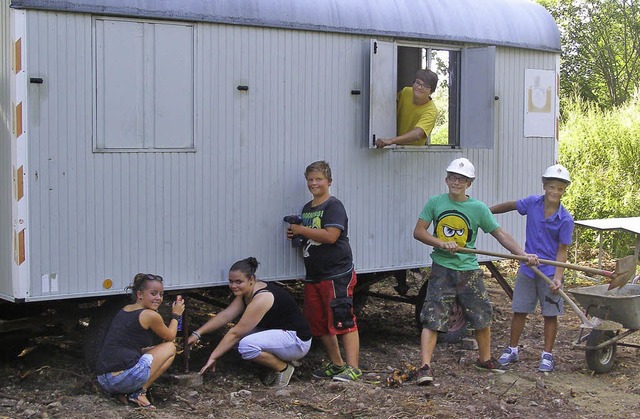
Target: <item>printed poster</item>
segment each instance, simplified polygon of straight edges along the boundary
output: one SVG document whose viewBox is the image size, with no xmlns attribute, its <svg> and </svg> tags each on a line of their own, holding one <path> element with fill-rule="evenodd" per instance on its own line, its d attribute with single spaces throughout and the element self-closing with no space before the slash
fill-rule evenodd
<svg viewBox="0 0 640 419">
<path fill-rule="evenodd" d="M 555 72 L 550 70 L 525 69 L 525 76 L 524 137 L 555 137 L 556 127 L 556 79 Z"/>
</svg>

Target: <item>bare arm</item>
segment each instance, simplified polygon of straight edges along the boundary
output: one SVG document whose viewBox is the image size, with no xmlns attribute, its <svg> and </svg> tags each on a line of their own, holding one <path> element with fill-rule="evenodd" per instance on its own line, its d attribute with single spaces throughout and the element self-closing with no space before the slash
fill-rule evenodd
<svg viewBox="0 0 640 419">
<path fill-rule="evenodd" d="M 439 248 L 453 252 L 458 248 L 457 242 L 453 241 L 443 241 L 437 238 L 430 233 L 429 233 L 428 229 L 431 223 L 419 218 L 414 229 L 413 237 L 417 240 L 427 245 L 431 246 L 435 248 Z"/>
<path fill-rule="evenodd" d="M 247 307 L 238 323 L 228 331 L 213 351 L 210 356 L 207 362 L 202 368 L 199 373 L 201 374 L 210 368 L 214 367 L 215 362 L 225 353 L 232 348 L 245 336 L 254 329 L 273 305 L 274 297 L 270 292 L 255 295 Z"/>
<path fill-rule="evenodd" d="M 501 245 L 515 255 L 526 256 L 528 259 L 527 264 L 532 265 L 538 265 L 539 263 L 537 255 L 533 254 L 526 254 L 519 244 L 515 241 L 511 235 L 499 227 L 492 232 L 491 231 L 491 235 L 495 237 Z"/>
<path fill-rule="evenodd" d="M 498 214 L 508 212 L 515 210 L 516 210 L 516 201 L 507 201 L 490 207 L 490 211 L 494 214 Z"/>
<path fill-rule="evenodd" d="M 404 145 L 411 144 L 426 138 L 425 132 L 420 128 L 417 127 L 399 136 L 388 139 L 376 139 L 376 148 L 382 148 L 386 146 L 395 144 L 398 145 Z"/>
<path fill-rule="evenodd" d="M 312 228 L 300 225 L 292 224 L 287 231 L 287 235 L 290 239 L 295 235 L 301 235 L 308 239 L 319 243 L 328 244 L 334 244 L 338 239 L 342 231 L 338 228 L 334 227 L 329 227 L 321 229 Z"/>
<path fill-rule="evenodd" d="M 560 266 L 556 266 L 555 269 L 553 279 L 554 285 L 550 288 L 554 291 L 558 290 L 562 285 L 562 278 L 565 268 Z M 568 251 L 569 245 L 563 244 L 559 244 L 557 254 L 555 260 L 559 262 L 567 262 L 568 258 Z"/>
<path fill-rule="evenodd" d="M 229 306 L 213 317 L 211 318 L 204 324 L 194 331 L 201 336 L 207 333 L 210 333 L 222 327 L 236 319 L 242 314 L 245 308 L 241 296 L 238 296 L 231 302 Z M 188 344 L 194 344 L 200 339 L 192 334 L 188 340 Z"/>
<path fill-rule="evenodd" d="M 139 321 L 142 326 L 147 329 L 151 329 L 156 335 L 166 342 L 174 340 L 176 338 L 178 321 L 172 318 L 170 321 L 168 327 L 164 322 L 162 316 L 154 310 L 146 309 L 140 315 Z"/>
</svg>

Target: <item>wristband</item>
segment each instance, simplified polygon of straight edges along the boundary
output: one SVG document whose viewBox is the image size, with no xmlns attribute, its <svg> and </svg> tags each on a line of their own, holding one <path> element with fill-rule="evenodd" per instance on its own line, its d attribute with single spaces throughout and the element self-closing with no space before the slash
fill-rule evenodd
<svg viewBox="0 0 640 419">
<path fill-rule="evenodd" d="M 194 336 L 199 340 L 201 340 L 202 336 L 196 331 L 194 331 L 190 334 Z"/>
<path fill-rule="evenodd" d="M 178 321 L 182 318 L 182 315 L 179 315 L 175 313 L 172 313 L 172 319 Z"/>
</svg>

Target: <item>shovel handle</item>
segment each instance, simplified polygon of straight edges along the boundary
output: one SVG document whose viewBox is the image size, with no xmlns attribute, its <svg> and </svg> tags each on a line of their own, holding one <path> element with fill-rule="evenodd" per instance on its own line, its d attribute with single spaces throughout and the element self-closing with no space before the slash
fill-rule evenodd
<svg viewBox="0 0 640 419">
<path fill-rule="evenodd" d="M 558 289 L 557 291 L 560 296 L 567 302 L 576 313 L 583 323 L 583 325 L 587 326 L 592 327 L 592 323 L 591 322 L 582 311 L 566 294 L 562 289 Z M 553 281 L 536 267 L 530 266 L 534 273 L 539 276 L 543 279 L 551 286 L 553 286 Z"/>
<path fill-rule="evenodd" d="M 614 272 L 593 268 L 562 262 L 555 261 L 551 260 L 539 259 L 540 263 L 548 265 L 557 266 L 603 276 L 610 277 L 614 277 Z M 458 248 L 457 251 L 464 253 L 470 253 L 511 259 L 523 261 L 527 262 L 527 257 L 519 255 L 507 254 L 500 253 L 468 248 Z"/>
</svg>

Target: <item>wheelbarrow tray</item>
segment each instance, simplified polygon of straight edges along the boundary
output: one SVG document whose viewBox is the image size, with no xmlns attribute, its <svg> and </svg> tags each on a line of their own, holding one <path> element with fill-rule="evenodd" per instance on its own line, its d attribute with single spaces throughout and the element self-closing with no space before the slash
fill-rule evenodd
<svg viewBox="0 0 640 419">
<path fill-rule="evenodd" d="M 608 284 L 592 286 L 577 288 L 568 291 L 587 312 L 590 315 L 602 319 L 617 322 L 627 329 L 640 329 L 640 284 L 628 284 L 618 289 L 608 290 Z"/>
</svg>

